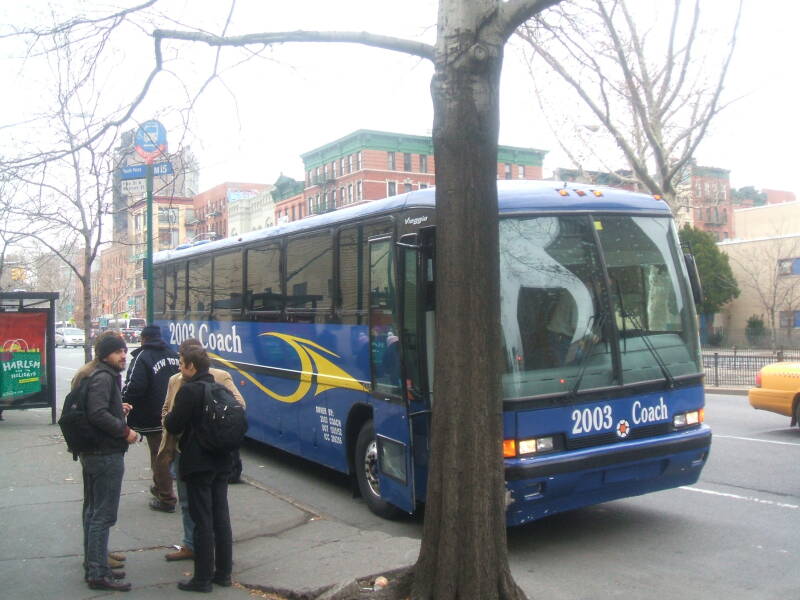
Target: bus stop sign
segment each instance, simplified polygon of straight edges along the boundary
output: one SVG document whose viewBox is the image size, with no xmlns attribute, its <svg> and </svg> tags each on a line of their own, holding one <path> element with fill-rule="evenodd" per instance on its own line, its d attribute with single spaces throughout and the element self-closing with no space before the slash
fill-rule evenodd
<svg viewBox="0 0 800 600">
<path fill-rule="evenodd" d="M 157 120 L 149 120 L 142 124 L 137 131 L 135 137 L 135 151 L 144 159 L 147 164 L 152 164 L 155 159 L 167 153 L 167 140 L 166 131 L 163 125 Z"/>
</svg>

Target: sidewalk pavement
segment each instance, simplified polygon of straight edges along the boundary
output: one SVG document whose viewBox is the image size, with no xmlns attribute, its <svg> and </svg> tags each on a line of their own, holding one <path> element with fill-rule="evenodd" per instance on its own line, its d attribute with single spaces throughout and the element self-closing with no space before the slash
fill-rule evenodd
<svg viewBox="0 0 800 600">
<path fill-rule="evenodd" d="M 2 597 L 35 600 L 102 598 L 114 593 L 90 590 L 83 580 L 81 511 L 82 505 L 82 482 L 80 465 L 69 456 L 57 425 L 51 425 L 49 408 L 6 412 L 0 426 L 0 570 Z M 357 590 L 357 580 L 413 564 L 418 554 L 419 541 L 356 528 L 328 518 L 245 478 L 245 482 L 228 488 L 234 543 L 234 586 L 226 589 L 214 585 L 214 599 L 277 598 L 254 590 L 280 592 L 290 599 L 313 598 L 341 584 Z M 148 509 L 151 476 L 148 453 L 137 447 L 126 455 L 126 465 L 118 521 L 111 531 L 109 549 L 126 554 L 125 572 L 134 589 L 122 597 L 139 600 L 191 598 L 193 594 L 177 590 L 176 583 L 192 576 L 192 561 L 166 562 L 163 556 L 183 539 L 180 513 L 168 514 Z"/>
</svg>

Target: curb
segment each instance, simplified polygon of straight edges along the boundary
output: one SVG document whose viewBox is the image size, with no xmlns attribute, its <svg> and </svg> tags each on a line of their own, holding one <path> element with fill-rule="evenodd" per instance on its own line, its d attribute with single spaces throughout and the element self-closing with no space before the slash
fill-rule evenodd
<svg viewBox="0 0 800 600">
<path fill-rule="evenodd" d="M 733 395 L 748 396 L 749 387 L 743 388 L 723 387 L 719 387 L 707 386 L 704 388 L 706 394 Z"/>
</svg>

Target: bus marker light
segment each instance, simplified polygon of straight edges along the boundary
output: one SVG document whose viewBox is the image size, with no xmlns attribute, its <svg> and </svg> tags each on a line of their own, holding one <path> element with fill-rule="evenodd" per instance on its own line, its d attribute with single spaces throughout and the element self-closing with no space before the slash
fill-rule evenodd
<svg viewBox="0 0 800 600">
<path fill-rule="evenodd" d="M 503 440 L 503 454 L 504 458 L 512 458 L 516 456 L 516 440 Z"/>
<path fill-rule="evenodd" d="M 595 197 L 601 197 L 603 196 L 603 192 L 599 190 L 591 190 Z"/>
<path fill-rule="evenodd" d="M 577 195 L 581 197 L 586 196 L 586 192 L 583 190 L 576 190 Z"/>
<path fill-rule="evenodd" d="M 561 196 L 567 196 L 569 195 L 569 191 L 565 189 L 563 189 L 558 190 L 558 191 Z"/>
</svg>

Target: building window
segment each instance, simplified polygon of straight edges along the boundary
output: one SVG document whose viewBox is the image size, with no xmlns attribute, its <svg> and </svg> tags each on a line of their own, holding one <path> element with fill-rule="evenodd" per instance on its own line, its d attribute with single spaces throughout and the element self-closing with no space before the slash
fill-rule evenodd
<svg viewBox="0 0 800 600">
<path fill-rule="evenodd" d="M 334 161 L 331 163 L 332 175 L 334 179 L 337 177 L 337 163 L 338 162 Z"/>
<path fill-rule="evenodd" d="M 347 202 L 346 195 L 346 187 L 342 186 L 339 191 L 340 191 L 339 195 L 340 201 L 340 203 L 343 207 Z"/>
<path fill-rule="evenodd" d="M 404 190 L 406 193 L 412 191 L 413 187 L 411 183 L 404 183 Z"/>
<path fill-rule="evenodd" d="M 362 182 L 360 179 L 357 183 L 356 192 L 356 201 L 360 202 L 362 199 Z"/>
<path fill-rule="evenodd" d="M 347 160 L 348 158 L 348 173 L 351 173 L 353 170 L 353 157 L 352 155 L 348 155 Z"/>
<path fill-rule="evenodd" d="M 326 180 L 328 180 L 328 166 L 327 164 L 323 166 L 324 178 Z"/>
<path fill-rule="evenodd" d="M 396 170 L 396 159 L 395 152 L 391 151 L 387 152 L 388 158 L 388 169 L 391 170 Z"/>
<path fill-rule="evenodd" d="M 428 156 L 423 154 L 419 154 L 420 166 L 420 172 L 425 173 L 429 172 L 428 171 Z"/>
<path fill-rule="evenodd" d="M 337 204 L 336 205 L 337 199 L 337 195 L 336 190 L 332 190 L 331 195 L 331 208 L 336 208 Z"/>
<path fill-rule="evenodd" d="M 404 153 L 404 171 L 409 172 L 413 171 L 412 170 L 412 157 L 411 153 Z"/>
<path fill-rule="evenodd" d="M 780 259 L 778 262 L 778 275 L 800 275 L 800 258 L 790 258 L 788 259 Z"/>
<path fill-rule="evenodd" d="M 419 185 L 419 189 L 427 189 L 428 187 L 428 185 L 424 183 L 420 183 Z"/>
<path fill-rule="evenodd" d="M 359 151 L 356 156 L 357 160 L 357 164 L 356 166 L 358 171 L 362 170 L 362 153 L 363 152 Z"/>
<path fill-rule="evenodd" d="M 779 326 L 786 329 L 793 328 L 800 328 L 800 311 L 780 311 L 779 316 Z"/>
<path fill-rule="evenodd" d="M 387 194 L 388 196 L 392 196 L 396 195 L 396 183 L 391 181 L 387 183 L 387 188 L 388 192 Z"/>
<path fill-rule="evenodd" d="M 349 183 L 347 193 L 347 198 L 348 204 L 352 203 L 353 201 L 353 185 Z"/>
<path fill-rule="evenodd" d="M 505 179 L 512 179 L 512 165 L 509 163 L 505 163 L 504 168 L 504 175 Z"/>
<path fill-rule="evenodd" d="M 518 178 L 520 179 L 524 179 L 525 177 L 525 169 L 524 165 L 518 165 Z"/>
</svg>

